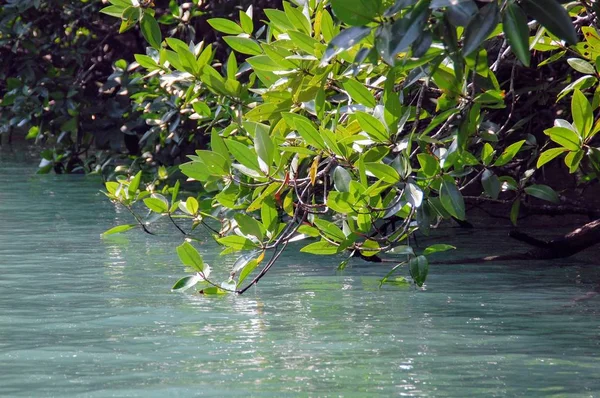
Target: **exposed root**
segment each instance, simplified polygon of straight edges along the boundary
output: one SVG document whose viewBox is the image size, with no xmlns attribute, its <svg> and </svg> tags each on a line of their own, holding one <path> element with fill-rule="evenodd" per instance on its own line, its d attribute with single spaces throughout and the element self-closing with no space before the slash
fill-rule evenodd
<svg viewBox="0 0 600 398">
<path fill-rule="evenodd" d="M 541 240 L 518 231 L 511 232 L 509 236 L 513 238 L 526 243 L 535 248 L 527 252 L 465 259 L 434 262 L 440 264 L 467 264 L 497 261 L 534 260 L 545 260 L 569 257 L 595 245 L 600 243 L 600 219 L 597 219 L 561 237 L 548 241 Z"/>
</svg>

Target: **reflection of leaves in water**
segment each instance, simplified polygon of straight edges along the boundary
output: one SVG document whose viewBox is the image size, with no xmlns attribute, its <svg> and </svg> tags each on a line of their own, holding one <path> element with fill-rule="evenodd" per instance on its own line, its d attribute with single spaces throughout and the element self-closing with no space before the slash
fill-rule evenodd
<svg viewBox="0 0 600 398">
<path fill-rule="evenodd" d="M 108 235 L 103 237 L 103 240 L 109 243 L 115 244 L 121 246 L 127 246 L 130 244 L 130 240 L 126 237 L 122 235 Z M 108 248 L 110 251 L 111 249 L 110 244 Z"/>
<path fill-rule="evenodd" d="M 405 287 L 410 287 L 411 283 L 406 278 L 402 277 L 397 277 L 393 279 L 389 279 L 384 283 L 384 287 L 386 285 L 390 285 L 407 288 Z"/>
</svg>

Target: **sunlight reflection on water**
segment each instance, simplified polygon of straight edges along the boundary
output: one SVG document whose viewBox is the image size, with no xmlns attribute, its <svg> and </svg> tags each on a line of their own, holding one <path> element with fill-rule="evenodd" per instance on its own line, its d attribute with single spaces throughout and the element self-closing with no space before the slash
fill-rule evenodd
<svg viewBox="0 0 600 398">
<path fill-rule="evenodd" d="M 99 194 L 100 180 L 82 176 L 35 176 L 32 169 L 4 157 L 0 159 L 0 191 L 0 267 L 0 396 L 245 396 L 370 396 L 374 395 L 439 396 L 595 396 L 600 390 L 600 324 L 598 320 L 598 297 L 577 301 L 572 300 L 594 290 L 600 280 L 597 267 L 578 259 L 565 260 L 569 267 L 523 264 L 499 264 L 432 267 L 426 291 L 394 286 L 378 287 L 378 280 L 386 271 L 385 266 L 355 263 L 341 273 L 335 270 L 339 259 L 303 256 L 291 250 L 264 280 L 244 296 L 208 298 L 192 294 L 170 293 L 169 286 L 184 273 L 173 249 L 181 238 L 166 223 L 157 237 L 135 231 L 108 239 L 100 239 L 101 232 L 117 224 L 130 222 L 127 213 L 119 212 Z M 464 249 L 448 256 L 488 254 L 490 240 L 499 253 L 515 245 L 504 238 L 504 230 L 490 229 L 485 234 L 460 231 L 443 231 L 448 242 Z M 235 257 L 218 258 L 218 249 L 207 237 L 199 248 L 217 273 L 232 265 Z"/>
</svg>

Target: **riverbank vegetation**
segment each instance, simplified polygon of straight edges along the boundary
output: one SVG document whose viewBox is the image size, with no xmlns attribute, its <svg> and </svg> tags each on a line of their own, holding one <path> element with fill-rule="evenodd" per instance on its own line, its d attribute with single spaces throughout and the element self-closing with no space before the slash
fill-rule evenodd
<svg viewBox="0 0 600 398">
<path fill-rule="evenodd" d="M 600 209 L 589 193 L 597 188 L 600 169 L 600 123 L 596 116 L 599 105 L 600 35 L 597 30 L 599 8 L 594 2 L 434 0 L 298 0 L 293 2 L 242 4 L 238 2 L 155 2 L 143 0 L 111 0 L 98 10 L 99 3 L 72 0 L 62 9 L 49 0 L 9 1 L 0 14 L 2 58 L 11 60 L 2 73 L 0 118 L 5 136 L 20 131 L 44 147 L 39 171 L 99 173 L 105 177 L 107 198 L 131 211 L 132 223 L 111 228 L 105 235 L 139 229 L 152 234 L 155 220 L 167 217 L 181 233 L 183 243 L 175 249 L 190 273 L 175 284 L 174 289 L 199 288 L 204 294 L 243 293 L 267 273 L 290 243 L 303 241 L 301 253 L 341 256 L 340 269 L 352 258 L 391 264 L 381 283 L 397 282 L 396 274 L 408 273 L 415 284 L 422 287 L 428 274 L 430 255 L 454 248 L 441 242 L 425 248 L 414 246 L 414 234 L 426 234 L 446 219 L 468 229 L 470 209 L 501 205 L 515 228 L 524 214 L 583 215 L 590 221 L 563 237 L 547 242 L 515 230 L 511 235 L 535 248 L 526 253 L 470 260 L 550 259 L 570 256 L 600 241 Z M 209 268 L 194 246 L 200 228 L 207 230 L 223 247 L 223 254 L 240 253 L 232 269 Z"/>
</svg>

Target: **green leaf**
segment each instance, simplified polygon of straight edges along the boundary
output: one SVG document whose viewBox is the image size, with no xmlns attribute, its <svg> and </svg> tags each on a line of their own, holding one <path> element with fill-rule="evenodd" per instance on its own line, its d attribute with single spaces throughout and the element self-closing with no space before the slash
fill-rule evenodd
<svg viewBox="0 0 600 398">
<path fill-rule="evenodd" d="M 156 61 L 152 58 L 148 56 L 140 54 L 134 54 L 134 57 L 136 61 L 137 62 L 143 67 L 149 70 L 155 70 L 160 68 Z"/>
<path fill-rule="evenodd" d="M 545 130 L 544 131 L 545 134 L 550 136 L 550 139 L 555 142 L 567 149 L 572 151 L 576 151 L 580 149 L 581 143 L 577 133 L 573 131 L 568 128 L 562 127 L 553 127 Z"/>
<path fill-rule="evenodd" d="M 195 248 L 188 242 L 184 242 L 184 243 L 177 247 L 176 251 L 180 259 L 183 264 L 192 268 L 200 272 L 204 272 L 204 264 L 203 260 L 201 256 Z"/>
<path fill-rule="evenodd" d="M 499 22 L 499 13 L 497 1 L 493 1 L 481 8 L 480 8 L 478 13 L 469 23 L 465 29 L 464 36 L 463 54 L 466 56 L 477 50 L 487 37 L 492 33 Z"/>
<path fill-rule="evenodd" d="M 325 149 L 326 147 L 323 139 L 317 130 L 313 125 L 312 122 L 301 119 L 296 119 L 294 122 L 296 129 L 300 135 L 306 142 L 308 144 L 318 149 Z"/>
<path fill-rule="evenodd" d="M 198 213 L 199 209 L 199 204 L 197 200 L 193 197 L 188 197 L 185 203 L 185 207 L 188 212 L 192 215 L 196 215 Z"/>
<path fill-rule="evenodd" d="M 237 213 L 234 217 L 237 223 L 239 228 L 244 235 L 250 235 L 255 237 L 262 241 L 264 237 L 263 227 L 257 220 L 250 216 L 246 214 L 242 213 Z"/>
<path fill-rule="evenodd" d="M 248 262 L 240 272 L 237 286 L 240 287 L 242 283 L 247 277 L 249 275 L 256 269 L 259 264 L 259 262 L 255 259 L 253 259 Z"/>
<path fill-rule="evenodd" d="M 179 167 L 182 173 L 188 177 L 194 179 L 198 181 L 206 181 L 210 176 L 203 162 L 195 162 L 190 162 L 182 164 Z"/>
<path fill-rule="evenodd" d="M 246 60 L 252 67 L 255 70 L 271 72 L 281 71 L 286 69 L 285 66 L 275 62 L 272 58 L 267 55 L 260 55 L 251 57 Z"/>
<path fill-rule="evenodd" d="M 522 9 L 515 3 L 509 3 L 503 14 L 503 28 L 504 32 L 513 52 L 522 63 L 528 68 L 530 64 L 529 35 L 529 30 L 527 18 Z"/>
<path fill-rule="evenodd" d="M 100 10 L 100 12 L 117 18 L 121 18 L 124 10 L 121 6 L 111 5 Z"/>
<path fill-rule="evenodd" d="M 583 93 L 579 90 L 575 90 L 572 97 L 571 108 L 574 124 L 581 138 L 585 139 L 591 132 L 594 120 L 592 108 L 589 102 Z"/>
<path fill-rule="evenodd" d="M 265 9 L 264 12 L 270 21 L 269 26 L 276 28 L 281 31 L 286 31 L 293 30 L 294 27 L 289 20 L 287 16 L 284 11 L 273 9 Z"/>
<path fill-rule="evenodd" d="M 237 251 L 240 250 L 249 250 L 254 249 L 258 246 L 249 239 L 241 236 L 234 235 L 230 235 L 219 239 L 218 238 L 217 242 L 223 245 L 233 249 Z"/>
<path fill-rule="evenodd" d="M 524 188 L 525 193 L 534 197 L 554 203 L 560 203 L 560 199 L 557 193 L 553 189 L 546 185 L 538 184 L 534 184 Z"/>
<path fill-rule="evenodd" d="M 203 163 L 205 167 L 207 172 L 211 175 L 220 176 L 224 176 L 229 174 L 229 163 L 227 159 L 218 153 L 216 152 L 205 150 L 197 150 L 196 153 L 201 163 Z"/>
<path fill-rule="evenodd" d="M 377 178 L 381 180 L 390 184 L 395 184 L 400 181 L 400 177 L 397 171 L 392 167 L 388 165 L 382 163 L 374 162 L 365 162 L 366 171 L 370 173 Z"/>
<path fill-rule="evenodd" d="M 419 186 L 413 183 L 406 183 L 405 188 L 405 193 L 407 201 L 415 208 L 420 208 L 423 201 L 424 196 L 423 192 Z M 391 213 L 394 210 L 390 210 Z M 394 211 L 394 215 L 395 213 L 398 211 Z"/>
<path fill-rule="evenodd" d="M 590 87 L 594 86 L 598 80 L 596 77 L 589 75 L 584 75 L 567 86 L 559 93 L 556 100 L 558 101 L 571 92 L 575 89 L 583 90 Z"/>
<path fill-rule="evenodd" d="M 143 200 L 145 205 L 152 211 L 160 214 L 168 212 L 169 208 L 168 202 L 164 196 L 157 194 L 153 194 L 151 198 L 146 198 Z"/>
<path fill-rule="evenodd" d="M 250 38 L 234 36 L 226 36 L 222 39 L 234 50 L 240 53 L 250 55 L 258 55 L 262 54 L 262 50 L 259 44 Z"/>
<path fill-rule="evenodd" d="M 564 7 L 557 0 L 522 0 L 520 4 L 528 15 L 534 18 L 549 31 L 563 40 L 572 45 L 577 45 L 577 35 L 571 19 Z"/>
<path fill-rule="evenodd" d="M 112 196 L 117 196 L 117 189 L 118 191 L 121 187 L 121 184 L 115 181 L 109 181 L 105 183 L 105 187 L 109 194 L 114 195 Z"/>
<path fill-rule="evenodd" d="M 346 214 L 350 213 L 354 211 L 350 203 L 351 198 L 349 192 L 344 192 L 330 191 L 327 196 L 327 206 L 332 210 L 339 213 Z"/>
<path fill-rule="evenodd" d="M 501 184 L 497 176 L 490 170 L 486 169 L 483 173 L 481 177 L 481 181 L 484 189 L 487 194 L 493 199 L 497 199 L 501 190 Z"/>
<path fill-rule="evenodd" d="M 28 133 L 25 138 L 27 140 L 33 139 L 38 137 L 40 130 L 38 126 L 33 126 L 29 129 Z"/>
<path fill-rule="evenodd" d="M 409 271 L 411 276 L 416 284 L 420 287 L 422 287 L 427 277 L 428 273 L 429 264 L 427 258 L 421 254 L 420 256 L 414 257 L 409 260 Z"/>
<path fill-rule="evenodd" d="M 448 176 L 444 176 L 440 190 L 440 200 L 443 207 L 449 214 L 460 220 L 464 220 L 466 217 L 464 199 L 461 193 L 458 189 L 453 179 Z"/>
<path fill-rule="evenodd" d="M 381 2 L 379 1 L 365 0 L 330 0 L 331 7 L 336 16 L 343 22 L 349 25 L 357 26 L 360 25 L 365 25 L 373 21 L 377 15 L 379 8 L 376 4 Z"/>
<path fill-rule="evenodd" d="M 180 279 L 173 285 L 171 289 L 174 290 L 179 290 L 184 291 L 196 285 L 199 281 L 203 280 L 203 278 L 199 275 L 190 275 L 192 276 L 187 276 Z"/>
<path fill-rule="evenodd" d="M 134 177 L 129 184 L 128 189 L 129 195 L 134 196 L 138 189 L 141 181 L 142 171 L 139 171 Z"/>
<path fill-rule="evenodd" d="M 478 8 L 475 2 L 471 0 L 441 0 L 443 1 L 433 0 L 431 3 L 430 8 L 440 8 L 440 4 L 447 3 L 441 7 L 448 7 L 445 14 L 451 24 L 455 26 L 466 26 L 470 21 L 478 12 Z"/>
<path fill-rule="evenodd" d="M 494 163 L 494 166 L 503 166 L 510 162 L 515 156 L 519 151 L 526 140 L 522 140 L 512 144 L 505 149 L 502 154 L 498 157 Z"/>
<path fill-rule="evenodd" d="M 425 153 L 421 153 L 416 156 L 421 167 L 421 171 L 425 176 L 429 178 L 434 176 L 438 174 L 440 170 L 440 164 L 438 160 L 434 157 Z"/>
<path fill-rule="evenodd" d="M 257 153 L 259 158 L 263 161 L 266 166 L 264 172 L 268 174 L 269 169 L 273 162 L 274 155 L 275 149 L 273 142 L 270 137 L 268 130 L 264 129 L 257 129 L 255 135 L 255 139 L 254 144 L 256 153 Z"/>
<path fill-rule="evenodd" d="M 588 62 L 582 59 L 576 58 L 570 58 L 566 60 L 570 66 L 577 71 L 585 74 L 592 75 L 596 74 L 594 66 Z"/>
<path fill-rule="evenodd" d="M 354 102 L 356 102 L 370 108 L 375 108 L 376 102 L 374 96 L 369 89 L 368 89 L 361 83 L 354 79 L 349 79 L 343 83 L 343 87 L 348 93 Z"/>
<path fill-rule="evenodd" d="M 210 146 L 213 151 L 220 154 L 224 158 L 228 161 L 228 164 L 231 164 L 230 159 L 230 153 L 222 137 L 221 137 L 216 129 L 212 129 L 211 136 Z"/>
<path fill-rule="evenodd" d="M 227 293 L 228 292 L 216 286 L 212 286 L 207 288 L 200 290 L 199 292 L 200 294 L 207 295 L 222 295 Z"/>
<path fill-rule="evenodd" d="M 124 224 L 126 225 L 121 225 L 111 228 L 103 233 L 102 232 L 102 236 L 106 236 L 123 232 L 125 232 L 134 228 L 138 226 L 138 224 Z"/>
<path fill-rule="evenodd" d="M 518 222 L 518 218 L 520 211 L 520 204 L 521 206 L 520 198 L 517 198 L 513 203 L 511 207 L 510 214 L 510 219 L 512 223 L 512 224 L 516 226 Z"/>
<path fill-rule="evenodd" d="M 308 245 L 299 250 L 300 252 L 319 255 L 332 255 L 338 253 L 338 247 L 326 241 L 318 241 L 320 242 L 315 242 Z"/>
<path fill-rule="evenodd" d="M 567 152 L 569 150 L 566 148 L 561 147 L 559 148 L 555 148 L 549 149 L 541 153 L 536 165 L 537 168 L 541 168 L 544 165 L 563 153 Z"/>
<path fill-rule="evenodd" d="M 223 18 L 211 18 L 206 21 L 216 30 L 223 33 L 236 35 L 244 33 L 244 30 L 236 23 L 227 19 Z"/>
<path fill-rule="evenodd" d="M 569 171 L 571 174 L 576 172 L 578 170 L 580 163 L 583 158 L 584 154 L 584 150 L 580 150 L 576 151 L 570 152 L 566 155 L 564 160 L 566 165 L 569 167 Z"/>
<path fill-rule="evenodd" d="M 119 34 L 123 33 L 133 27 L 139 20 L 141 16 L 141 8 L 137 7 L 130 6 L 130 7 L 125 8 L 121 17 L 122 19 L 121 24 L 119 30 Z"/>
<path fill-rule="evenodd" d="M 333 173 L 334 185 L 335 189 L 340 192 L 349 192 L 349 185 L 351 180 L 353 179 L 351 175 L 347 170 L 340 166 L 336 166 Z"/>
<path fill-rule="evenodd" d="M 403 18 L 396 20 L 390 28 L 390 39 L 388 45 L 389 54 L 381 54 L 394 59 L 398 53 L 406 51 L 419 37 L 423 32 L 429 16 L 430 12 L 425 2 L 419 2 L 413 9 L 410 14 L 405 15 Z"/>
<path fill-rule="evenodd" d="M 493 148 L 489 143 L 485 143 L 483 149 L 482 148 L 481 159 L 482 163 L 487 166 L 491 163 L 493 156 L 495 152 Z"/>
<path fill-rule="evenodd" d="M 254 24 L 252 18 L 252 11 L 249 7 L 248 12 L 241 11 L 241 9 L 239 13 L 240 19 L 240 24 L 242 27 L 245 33 L 251 35 L 254 29 Z"/>
<path fill-rule="evenodd" d="M 446 251 L 456 249 L 456 247 L 451 245 L 445 244 L 435 244 L 426 248 L 422 254 L 426 256 L 432 254 Z"/>
<path fill-rule="evenodd" d="M 339 242 L 345 241 L 346 237 L 342 230 L 338 226 L 331 222 L 316 218 L 315 217 L 314 223 L 323 234 L 330 239 Z"/>
<path fill-rule="evenodd" d="M 142 34 L 146 40 L 154 49 L 159 50 L 161 49 L 162 35 L 158 23 L 153 16 L 145 12 L 142 18 L 141 22 L 140 27 Z"/>
<path fill-rule="evenodd" d="M 287 2 L 283 2 L 284 11 L 288 19 L 295 29 L 305 33 L 309 36 L 311 33 L 311 24 L 308 18 L 304 15 L 300 9 L 292 6 Z"/>
<path fill-rule="evenodd" d="M 227 147 L 236 160 L 241 164 L 247 167 L 252 170 L 257 171 L 261 171 L 260 167 L 257 154 L 245 145 L 237 141 L 230 139 L 225 140 Z"/>
<path fill-rule="evenodd" d="M 340 53 L 354 46 L 371 33 L 372 28 L 365 26 L 355 26 L 350 28 L 342 30 L 338 35 L 333 38 L 326 49 L 321 62 L 327 62 Z"/>
<path fill-rule="evenodd" d="M 279 218 L 277 208 L 274 201 L 271 197 L 265 198 L 261 207 L 261 220 L 264 227 L 267 231 L 274 232 L 277 227 L 279 223 Z"/>
<path fill-rule="evenodd" d="M 177 197 L 179 193 L 180 185 L 180 180 L 177 180 L 174 186 L 171 190 L 171 203 L 175 204 Z"/>
<path fill-rule="evenodd" d="M 384 124 L 376 118 L 364 112 L 358 111 L 355 115 L 358 122 L 361 128 L 374 140 L 378 142 L 385 142 L 389 140 L 389 134 Z"/>
</svg>

